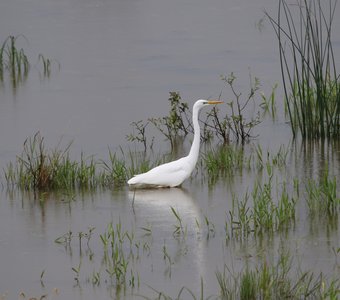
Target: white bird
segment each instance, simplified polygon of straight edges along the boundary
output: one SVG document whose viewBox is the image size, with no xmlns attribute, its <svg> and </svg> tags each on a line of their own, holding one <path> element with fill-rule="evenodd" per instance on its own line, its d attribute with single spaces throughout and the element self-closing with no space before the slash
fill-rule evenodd
<svg viewBox="0 0 340 300">
<path fill-rule="evenodd" d="M 191 174 L 195 167 L 199 156 L 200 140 L 200 128 L 198 118 L 200 109 L 208 105 L 224 103 L 221 101 L 197 100 L 193 106 L 193 113 L 192 117 L 194 132 L 194 139 L 189 154 L 184 157 L 174 161 L 160 165 L 148 171 L 148 172 L 136 175 L 127 181 L 128 185 L 135 188 L 160 187 L 175 187 L 181 185 Z"/>
</svg>

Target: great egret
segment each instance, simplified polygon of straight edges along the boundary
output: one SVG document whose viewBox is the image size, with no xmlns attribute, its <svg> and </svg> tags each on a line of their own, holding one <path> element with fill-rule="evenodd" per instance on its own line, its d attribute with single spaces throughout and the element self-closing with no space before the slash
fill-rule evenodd
<svg viewBox="0 0 340 300">
<path fill-rule="evenodd" d="M 181 185 L 191 174 L 194 169 L 198 159 L 200 144 L 200 128 L 198 118 L 200 109 L 208 105 L 224 103 L 221 101 L 197 100 L 193 106 L 193 113 L 192 117 L 194 132 L 194 139 L 189 154 L 184 157 L 174 161 L 160 165 L 152 169 L 145 173 L 139 174 L 129 179 L 127 183 L 132 187 L 136 188 L 155 187 L 175 187 Z"/>
</svg>

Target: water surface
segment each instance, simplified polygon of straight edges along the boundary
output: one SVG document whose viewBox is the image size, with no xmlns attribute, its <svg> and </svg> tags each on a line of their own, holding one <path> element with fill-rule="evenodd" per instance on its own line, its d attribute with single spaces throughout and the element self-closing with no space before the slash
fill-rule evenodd
<svg viewBox="0 0 340 300">
<path fill-rule="evenodd" d="M 242 1 L 231 0 L 195 1 L 116 0 L 80 1 L 3 0 L 0 4 L 0 36 L 2 41 L 9 35 L 25 35 L 17 40 L 19 45 L 25 49 L 32 63 L 30 73 L 26 80 L 13 89 L 7 77 L 0 89 L 0 165 L 2 169 L 20 153 L 24 140 L 39 131 L 48 145 L 55 146 L 62 140 L 62 146 L 73 140 L 71 152 L 78 159 L 82 151 L 99 159 L 108 159 L 108 147 L 113 151 L 127 150 L 137 146 L 127 142 L 126 137 L 131 131 L 130 122 L 166 115 L 168 110 L 168 96 L 170 91 L 179 91 L 184 101 L 192 104 L 198 98 L 221 97 L 227 101 L 232 98 L 232 93 L 218 77 L 233 72 L 237 75 L 236 87 L 246 95 L 249 87 L 249 74 L 260 78 L 262 90 L 267 94 L 275 83 L 280 82 L 280 71 L 275 36 L 268 22 L 262 22 L 264 9 L 276 14 L 276 3 L 268 0 Z M 220 293 L 214 273 L 226 264 L 236 273 L 264 261 L 274 265 L 281 251 L 289 251 L 298 269 L 324 273 L 331 278 L 339 276 L 339 267 L 334 250 L 339 248 L 339 221 L 328 222 L 310 217 L 304 200 L 297 203 L 296 222 L 287 232 L 242 241 L 226 239 L 225 224 L 235 194 L 239 200 L 254 187 L 254 181 L 267 182 L 268 176 L 266 169 L 234 170 L 232 174 L 212 184 L 207 175 L 199 169 L 180 189 L 132 192 L 126 188 L 82 192 L 34 193 L 7 189 L 3 176 L 0 204 L 0 293 L 8 293 L 8 299 L 16 298 L 22 290 L 31 297 L 47 293 L 52 297 L 53 289 L 58 289 L 60 299 L 131 299 L 140 295 L 155 297 L 154 289 L 175 297 L 183 285 L 199 296 L 202 277 L 205 297 Z M 268 118 L 254 131 L 258 137 L 245 147 L 245 155 L 255 155 L 257 142 L 265 152 L 276 154 L 282 144 L 288 153 L 284 167 L 275 169 L 275 185 L 279 189 L 285 181 L 291 191 L 294 177 L 305 183 L 304 179 L 312 178 L 317 179 L 327 167 L 331 175 L 339 178 L 339 145 L 323 143 L 302 144 L 300 140 L 293 142 L 290 127 L 284 120 L 280 87 L 277 96 L 278 115 L 275 122 Z M 128 282 L 125 290 L 110 284 L 103 262 L 103 248 L 100 237 L 111 223 L 122 224 L 123 231 L 134 232 L 134 241 L 142 250 L 133 249 L 134 261 L 129 265 L 140 282 L 133 289 Z M 39 52 L 60 63 L 61 69 L 53 68 L 49 78 L 44 77 L 38 61 Z M 155 131 L 154 153 L 169 152 L 169 144 Z M 88 247 L 84 241 L 79 248 L 78 233 L 96 227 Z M 339 18 L 334 18 L 334 53 L 340 53 Z M 72 242 L 67 246 L 55 244 L 55 239 L 69 232 L 73 232 Z M 178 222 L 170 207 L 175 209 L 183 220 L 184 233 L 174 234 Z M 91 282 L 94 272 L 101 272 L 101 282 L 99 286 Z M 76 268 L 82 260 L 78 283 L 71 268 Z M 185 142 L 184 153 L 190 143 L 190 136 Z M 164 258 L 165 248 L 171 260 Z M 129 252 L 128 242 L 124 247 Z M 340 15 L 339 6 L 335 14 Z M 210 227 L 205 223 L 210 219 Z"/>
</svg>

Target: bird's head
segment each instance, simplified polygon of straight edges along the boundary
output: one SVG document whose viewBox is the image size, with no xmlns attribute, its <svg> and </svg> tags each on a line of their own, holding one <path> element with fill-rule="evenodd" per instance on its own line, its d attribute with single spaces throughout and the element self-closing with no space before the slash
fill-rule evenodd
<svg viewBox="0 0 340 300">
<path fill-rule="evenodd" d="M 223 101 L 215 100 L 206 100 L 203 99 L 196 101 L 194 105 L 195 108 L 196 106 L 198 110 L 199 109 L 205 106 L 210 105 L 220 104 L 224 102 Z"/>
</svg>

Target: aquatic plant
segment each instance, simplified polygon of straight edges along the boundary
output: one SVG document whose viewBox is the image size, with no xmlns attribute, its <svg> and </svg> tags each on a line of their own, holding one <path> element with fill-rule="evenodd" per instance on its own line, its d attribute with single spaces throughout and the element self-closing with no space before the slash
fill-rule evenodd
<svg viewBox="0 0 340 300">
<path fill-rule="evenodd" d="M 279 53 L 282 78 L 285 95 L 285 101 L 294 137 L 300 131 L 303 138 L 324 138 L 339 137 L 340 133 L 340 83 L 336 68 L 336 60 L 333 49 L 331 35 L 333 22 L 335 14 L 335 8 L 337 1 L 304 0 L 293 6 L 283 0 L 279 0 L 277 20 L 266 13 L 275 31 L 279 45 Z"/>
<path fill-rule="evenodd" d="M 275 120 L 277 112 L 276 105 L 276 92 L 278 85 L 279 84 L 275 84 L 272 88 L 271 94 L 267 97 L 262 91 L 260 94 L 262 99 L 262 103 L 260 105 L 262 108 L 264 112 L 264 115 L 269 114 L 273 120 Z"/>
<path fill-rule="evenodd" d="M 133 262 L 139 259 L 139 252 L 141 245 L 141 241 L 136 241 L 134 231 L 130 232 L 124 229 L 120 221 L 114 224 L 111 221 L 107 226 L 106 230 L 100 234 L 94 234 L 94 227 L 89 227 L 86 232 L 81 231 L 74 235 L 71 230 L 55 239 L 55 243 L 59 245 L 63 245 L 72 257 L 72 244 L 74 244 L 74 239 L 78 238 L 79 242 L 79 264 L 75 266 L 71 267 L 76 283 L 80 285 L 83 281 L 92 283 L 94 285 L 99 285 L 102 279 L 108 284 L 115 287 L 122 286 L 129 286 L 133 288 L 135 285 L 139 285 L 139 273 L 134 269 Z M 81 272 L 82 264 L 87 271 L 88 264 L 95 266 L 95 255 L 100 257 L 99 253 L 93 253 L 89 245 L 91 238 L 96 238 L 102 246 L 102 253 L 100 267 L 97 271 L 95 268 L 89 276 L 86 270 Z M 84 238 L 86 241 L 87 250 L 83 254 L 82 249 L 82 241 Z M 147 248 L 146 243 L 143 243 L 143 249 Z M 90 259 L 82 260 L 86 255 Z"/>
<path fill-rule="evenodd" d="M 339 215 L 340 211 L 340 196 L 338 195 L 337 184 L 337 178 L 334 176 L 332 179 L 326 170 L 321 177 L 319 182 L 314 181 L 316 180 L 310 179 L 307 181 L 306 188 L 307 195 L 306 200 L 309 210 L 309 212 L 312 217 L 316 216 L 323 217 L 325 216 L 330 217 L 335 217 Z"/>
<path fill-rule="evenodd" d="M 126 179 L 134 174 L 147 171 L 150 167 L 150 162 L 145 157 L 141 159 L 129 151 L 127 159 L 122 151 L 122 159 L 118 154 L 108 151 L 108 160 L 95 160 L 94 156 L 86 156 L 82 152 L 79 161 L 71 159 L 70 155 L 71 141 L 63 149 L 59 145 L 50 149 L 46 147 L 44 139 L 39 132 L 32 137 L 27 138 L 24 143 L 22 153 L 17 158 L 15 162 L 10 162 L 4 170 L 4 175 L 8 186 L 17 186 L 22 189 L 33 190 L 82 189 L 94 189 L 98 187 L 115 187 L 125 185 Z"/>
<path fill-rule="evenodd" d="M 250 155 L 242 145 L 229 144 L 227 145 L 218 145 L 213 148 L 207 147 L 205 151 L 202 153 L 202 157 L 200 165 L 200 169 L 203 177 L 207 177 L 209 184 L 215 184 L 220 180 L 228 179 L 233 180 L 235 177 L 235 172 L 240 175 L 245 171 L 251 172 L 256 170 L 257 171 L 267 170 L 268 174 L 272 173 L 274 169 L 280 170 L 282 171 L 287 164 L 287 159 L 289 152 L 289 147 L 282 144 L 276 152 L 268 150 L 264 150 L 260 144 L 251 145 L 251 150 Z"/>
<path fill-rule="evenodd" d="M 171 206 L 170 208 L 177 221 L 177 224 L 174 225 L 174 228 L 173 235 L 177 237 L 181 236 L 185 236 L 187 230 L 183 225 L 182 219 L 179 213 L 175 208 Z"/>
<path fill-rule="evenodd" d="M 165 240 L 162 248 L 163 258 L 163 259 L 165 263 L 169 263 L 168 264 L 167 268 L 165 272 L 166 273 L 170 276 L 168 277 L 171 278 L 172 270 L 172 265 L 174 264 L 171 257 L 168 252 L 165 242 Z"/>
<path fill-rule="evenodd" d="M 124 183 L 124 185 L 127 177 L 127 169 L 126 165 L 125 160 L 121 159 L 118 158 L 116 153 L 112 153 L 112 152 L 109 148 L 109 160 L 107 161 L 102 160 L 101 163 L 104 169 L 104 171 L 100 173 L 100 181 L 102 185 L 106 186 L 110 186 L 114 185 L 118 186 Z"/>
<path fill-rule="evenodd" d="M 286 166 L 287 162 L 287 158 L 289 151 L 289 147 L 281 144 L 277 152 L 273 152 L 268 150 L 264 150 L 260 144 L 256 144 L 250 156 L 247 160 L 249 165 L 248 168 L 252 167 L 258 170 L 267 169 L 271 169 L 274 167 L 281 169 Z"/>
<path fill-rule="evenodd" d="M 59 62 L 55 60 L 51 60 L 51 59 L 46 57 L 42 54 L 39 54 L 38 59 L 38 64 L 41 60 L 43 67 L 43 76 L 46 77 L 50 77 L 52 69 L 52 65 L 53 63 L 57 65 L 59 70 L 61 66 Z"/>
<path fill-rule="evenodd" d="M 281 255 L 277 264 L 273 266 L 269 266 L 265 263 L 263 263 L 253 269 L 247 267 L 243 270 L 237 273 L 231 271 L 225 263 L 222 271 L 216 270 L 216 277 L 220 290 L 218 295 L 204 296 L 204 284 L 201 277 L 201 287 L 199 293 L 197 294 L 187 287 L 183 286 L 174 298 L 163 292 L 150 287 L 157 296 L 152 298 L 141 295 L 142 298 L 147 300 L 152 299 L 176 300 L 183 299 L 201 300 L 208 299 L 242 299 L 246 300 L 251 299 L 283 299 L 287 298 L 292 299 L 337 299 L 340 293 L 340 287 L 339 280 L 335 279 L 331 280 L 326 284 L 326 279 L 321 272 L 317 277 L 312 272 L 301 272 L 294 276 L 291 275 L 291 262 L 288 255 Z"/>
<path fill-rule="evenodd" d="M 154 166 L 169 161 L 166 156 L 152 159 L 144 152 L 123 151 L 122 147 L 119 152 L 113 152 L 108 148 L 108 159 L 97 159 L 92 155 L 87 156 L 83 153 L 80 154 L 80 160 L 71 159 L 71 151 L 72 141 L 61 148 L 61 140 L 56 147 L 46 148 L 45 139 L 38 133 L 26 139 L 23 145 L 23 150 L 14 162 L 10 162 L 4 169 L 4 176 L 8 187 L 16 186 L 22 189 L 31 190 L 52 190 L 65 189 L 69 190 L 80 189 L 94 189 L 100 187 L 120 187 L 125 185 L 127 178 L 147 171 Z M 203 178 L 207 177 L 210 184 L 216 183 L 218 179 L 227 177 L 237 170 L 256 168 L 260 170 L 264 167 L 271 168 L 275 166 L 280 168 L 285 165 L 288 151 L 286 147 L 281 146 L 277 153 L 272 154 L 267 151 L 267 157 L 263 153 L 261 146 L 256 147 L 255 155 L 245 156 L 242 146 L 237 145 L 221 146 L 204 151 L 199 165 Z"/>
<path fill-rule="evenodd" d="M 283 187 L 280 193 L 278 190 L 275 198 L 273 194 L 274 192 L 272 181 L 274 177 L 270 176 L 267 182 L 262 184 L 256 182 L 251 193 L 247 191 L 243 197 L 244 198 L 239 200 L 234 194 L 232 200 L 232 208 L 228 213 L 228 217 L 225 224 L 226 236 L 226 240 L 233 236 L 243 239 L 248 237 L 252 233 L 256 235 L 266 233 L 271 233 L 291 226 L 295 221 L 295 208 L 297 200 L 293 196 L 288 194 L 285 183 L 282 183 Z"/>
<path fill-rule="evenodd" d="M 213 148 L 204 152 L 202 156 L 202 165 L 204 169 L 208 172 L 210 181 L 215 181 L 220 176 L 228 176 L 234 174 L 235 170 L 240 169 L 244 166 L 245 162 L 245 157 L 244 153 L 243 148 L 237 145 L 224 145 L 220 147 Z"/>
<path fill-rule="evenodd" d="M 73 267 L 71 269 L 74 273 L 74 277 L 75 275 L 74 279 L 79 286 L 79 279 L 81 267 L 81 259 L 78 265 L 79 266 Z"/>
<path fill-rule="evenodd" d="M 15 36 L 9 35 L 4 41 L 1 46 L 0 51 L 0 82 L 4 81 L 4 77 L 6 72 L 9 74 L 11 83 L 14 90 L 17 86 L 17 85 L 25 81 L 28 75 L 31 68 L 31 63 L 23 48 L 18 47 L 18 38 L 28 40 L 24 35 L 19 35 Z M 41 60 L 43 68 L 43 73 L 44 77 L 49 77 L 51 73 L 53 63 L 57 65 L 60 70 L 60 63 L 54 60 L 49 59 L 42 54 L 38 54 L 38 64 Z"/>
<path fill-rule="evenodd" d="M 292 276 L 292 263 L 288 254 L 281 254 L 276 265 L 270 266 L 264 262 L 254 269 L 246 268 L 238 273 L 232 272 L 225 264 L 222 272 L 216 270 L 216 276 L 220 289 L 220 299 L 280 299 L 284 298 L 297 299 L 336 299 L 340 292 L 339 287 L 339 281 L 335 279 L 331 280 L 326 288 L 325 279 L 321 272 L 317 277 L 311 272 L 300 272 L 296 276 Z"/>
<path fill-rule="evenodd" d="M 6 70 L 9 72 L 12 84 L 15 87 L 17 83 L 25 80 L 30 68 L 30 64 L 28 60 L 27 56 L 22 48 L 19 50 L 16 44 L 18 38 L 21 37 L 26 38 L 19 34 L 18 36 L 8 36 L 3 43 L 0 49 L 0 80 L 2 81 L 4 77 L 4 73 Z"/>
<path fill-rule="evenodd" d="M 55 243 L 60 244 L 66 246 L 64 247 L 70 246 L 71 241 L 72 241 L 73 236 L 72 231 L 70 231 L 66 233 L 61 236 L 57 237 L 54 241 Z"/>
<path fill-rule="evenodd" d="M 237 236 L 243 238 L 243 237 L 247 238 L 250 233 L 254 231 L 252 223 L 252 213 L 248 204 L 249 196 L 247 192 L 243 198 L 243 199 L 238 200 L 234 193 L 232 199 L 232 210 L 229 210 L 229 218 L 226 220 L 225 225 L 226 239 L 229 240 L 233 236 Z"/>
<path fill-rule="evenodd" d="M 101 240 L 103 244 L 104 250 L 104 260 L 105 270 L 109 276 L 111 281 L 114 281 L 116 286 L 117 285 L 125 283 L 127 274 L 127 269 L 129 264 L 129 260 L 126 255 L 124 249 L 124 242 L 127 237 L 127 232 L 122 230 L 122 226 L 120 222 L 115 225 L 115 228 L 111 222 L 107 227 L 107 231 L 100 235 Z"/>
<path fill-rule="evenodd" d="M 32 138 L 26 139 L 23 146 L 23 151 L 21 155 L 17 157 L 16 164 L 10 163 L 5 170 L 5 178 L 8 185 L 17 185 L 21 188 L 29 190 L 31 189 L 36 190 L 53 189 L 64 188 L 68 189 L 77 187 L 90 188 L 96 186 L 97 181 L 96 172 L 96 164 L 92 158 L 85 158 L 82 153 L 80 162 L 76 162 L 70 159 L 69 152 L 71 142 L 63 150 L 56 146 L 53 150 L 48 150 L 45 145 L 43 138 L 38 131 Z"/>
<path fill-rule="evenodd" d="M 209 219 L 207 215 L 204 215 L 204 222 L 206 226 L 206 238 L 209 239 L 209 238 L 214 236 L 215 234 L 215 226 L 213 222 Z"/>
</svg>

